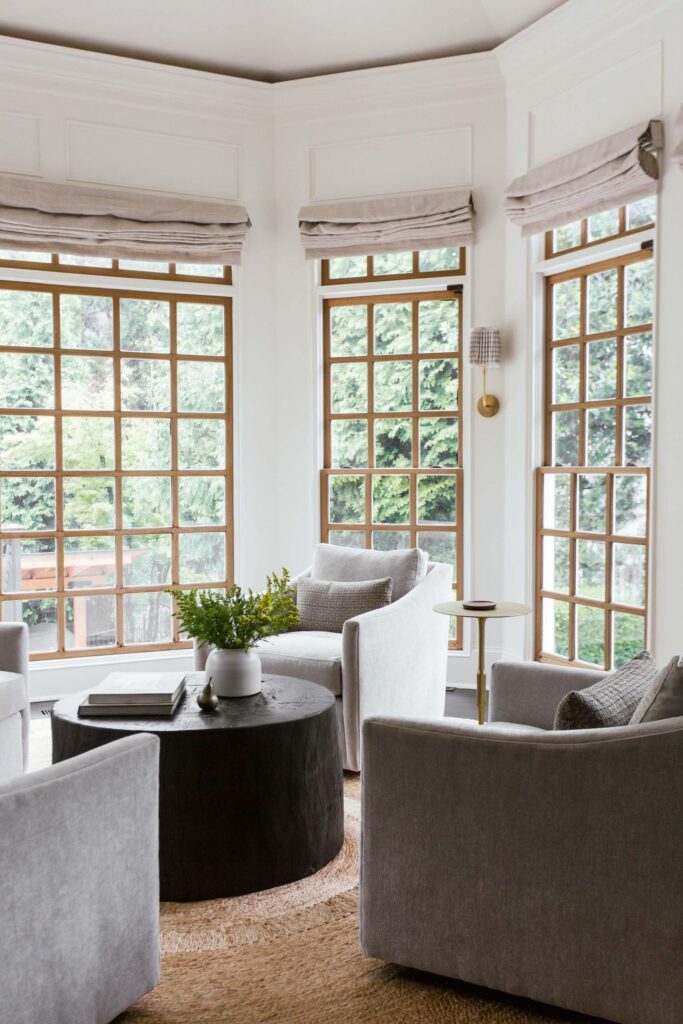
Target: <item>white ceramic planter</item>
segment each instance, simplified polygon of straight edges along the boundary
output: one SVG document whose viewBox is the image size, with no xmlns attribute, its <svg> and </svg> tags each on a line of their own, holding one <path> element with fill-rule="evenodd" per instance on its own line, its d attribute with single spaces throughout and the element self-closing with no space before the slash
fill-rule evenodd
<svg viewBox="0 0 683 1024">
<path fill-rule="evenodd" d="M 206 663 L 205 671 L 207 680 L 211 678 L 213 690 L 218 697 L 244 697 L 254 695 L 261 692 L 261 664 L 259 656 L 254 651 L 215 649 L 211 650 Z"/>
</svg>

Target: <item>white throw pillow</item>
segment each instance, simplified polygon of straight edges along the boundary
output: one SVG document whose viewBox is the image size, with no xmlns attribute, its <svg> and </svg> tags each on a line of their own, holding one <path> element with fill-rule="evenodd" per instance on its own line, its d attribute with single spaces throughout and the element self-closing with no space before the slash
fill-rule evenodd
<svg viewBox="0 0 683 1024">
<path fill-rule="evenodd" d="M 390 577 L 392 581 L 392 603 L 404 596 L 426 575 L 428 560 L 427 553 L 418 548 L 378 551 L 366 549 L 357 549 L 328 544 L 318 544 L 315 549 L 311 574 L 311 578 L 338 582 L 356 582 L 381 579 Z"/>
</svg>

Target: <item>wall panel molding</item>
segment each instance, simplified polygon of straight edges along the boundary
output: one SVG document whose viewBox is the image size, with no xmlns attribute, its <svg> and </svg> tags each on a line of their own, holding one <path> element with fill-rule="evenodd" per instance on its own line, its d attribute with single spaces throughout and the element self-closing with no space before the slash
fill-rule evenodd
<svg viewBox="0 0 683 1024">
<path fill-rule="evenodd" d="M 41 172 L 40 116 L 9 111 L 0 111 L 0 171 L 38 176 Z"/>
</svg>

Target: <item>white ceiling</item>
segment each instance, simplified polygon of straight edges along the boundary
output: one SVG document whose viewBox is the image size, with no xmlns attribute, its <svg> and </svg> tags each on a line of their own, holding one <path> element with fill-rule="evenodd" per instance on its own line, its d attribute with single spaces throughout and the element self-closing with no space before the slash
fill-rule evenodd
<svg viewBox="0 0 683 1024">
<path fill-rule="evenodd" d="M 0 0 L 0 33 L 30 39 L 273 82 L 314 75 L 488 50 L 559 6 L 563 0 L 191 0 L 48 0 Z"/>
</svg>

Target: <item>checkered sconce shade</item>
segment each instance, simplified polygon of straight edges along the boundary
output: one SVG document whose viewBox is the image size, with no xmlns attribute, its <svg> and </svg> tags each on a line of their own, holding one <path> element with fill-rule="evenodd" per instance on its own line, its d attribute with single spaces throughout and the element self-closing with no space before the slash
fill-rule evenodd
<svg viewBox="0 0 683 1024">
<path fill-rule="evenodd" d="M 469 364 L 474 366 L 489 367 L 499 367 L 501 360 L 501 348 L 500 333 L 498 329 L 487 327 L 478 327 L 472 329 L 470 336 L 469 357 Z"/>
</svg>

